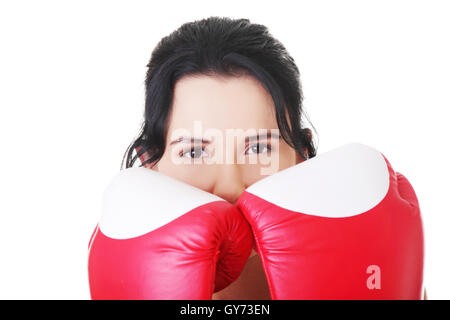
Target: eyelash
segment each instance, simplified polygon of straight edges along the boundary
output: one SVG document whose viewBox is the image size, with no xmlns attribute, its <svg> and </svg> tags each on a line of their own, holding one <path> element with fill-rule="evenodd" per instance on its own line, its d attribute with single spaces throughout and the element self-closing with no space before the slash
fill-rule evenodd
<svg viewBox="0 0 450 320">
<path fill-rule="evenodd" d="M 271 152 L 272 151 L 272 147 L 270 144 L 262 143 L 251 144 L 245 151 L 245 154 L 248 154 L 248 151 L 253 147 L 258 147 L 258 151 L 262 148 L 267 148 L 267 152 Z M 192 147 L 188 149 L 182 150 L 179 153 L 179 157 L 183 157 L 188 154 L 192 153 L 193 151 L 200 150 L 201 148 L 202 154 L 205 150 L 205 147 L 201 146 L 203 147 Z M 197 157 L 188 157 L 194 159 Z M 256 154 L 262 152 L 255 152 Z"/>
<path fill-rule="evenodd" d="M 179 157 L 183 157 L 188 154 L 190 154 L 194 151 L 201 149 L 202 153 L 203 152 L 205 151 L 204 147 L 192 147 L 188 149 L 184 149 L 179 152 Z M 197 157 L 188 157 L 194 159 Z"/>
<path fill-rule="evenodd" d="M 247 151 L 251 148 L 255 146 L 259 147 L 258 148 L 258 150 L 261 149 L 261 145 L 262 147 L 266 147 L 268 152 L 271 152 L 272 150 L 272 146 L 270 144 L 262 143 L 255 143 L 257 144 L 253 144 L 246 149 L 245 152 L 247 155 Z M 256 152 L 259 153 L 261 152 Z"/>
</svg>

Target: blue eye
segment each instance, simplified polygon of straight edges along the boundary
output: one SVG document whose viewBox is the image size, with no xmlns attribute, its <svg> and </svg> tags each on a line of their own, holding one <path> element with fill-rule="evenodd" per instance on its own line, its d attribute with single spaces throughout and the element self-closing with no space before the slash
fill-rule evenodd
<svg viewBox="0 0 450 320">
<path fill-rule="evenodd" d="M 199 158 L 205 155 L 205 150 L 201 147 L 194 147 L 187 150 L 181 151 L 180 154 L 181 157 L 185 157 L 194 159 Z"/>
<path fill-rule="evenodd" d="M 262 144 L 259 143 L 251 145 L 248 149 L 248 152 L 245 153 L 249 154 L 256 154 L 271 151 L 271 147 L 267 144 Z"/>
</svg>

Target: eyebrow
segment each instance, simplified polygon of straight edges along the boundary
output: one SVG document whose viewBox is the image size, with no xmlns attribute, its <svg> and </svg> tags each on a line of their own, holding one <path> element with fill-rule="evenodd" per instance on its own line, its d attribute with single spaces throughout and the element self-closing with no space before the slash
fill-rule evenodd
<svg viewBox="0 0 450 320">
<path fill-rule="evenodd" d="M 211 143 L 211 140 L 206 139 L 202 138 L 189 137 L 185 136 L 181 136 L 176 139 L 173 140 L 168 144 L 171 145 L 183 142 L 184 143 L 188 143 L 192 144 L 197 143 L 207 144 Z M 247 144 L 250 142 L 262 140 L 276 139 L 280 139 L 280 135 L 278 134 L 272 134 L 271 132 L 267 132 L 267 134 L 260 134 L 252 136 L 249 136 L 245 137 L 245 143 Z"/>
<path fill-rule="evenodd" d="M 245 142 L 246 144 L 253 141 L 265 140 L 274 139 L 280 139 L 280 135 L 278 134 L 272 134 L 271 132 L 267 132 L 267 134 L 258 135 L 250 136 L 245 138 Z"/>
<path fill-rule="evenodd" d="M 207 144 L 211 143 L 211 140 L 207 140 L 207 139 L 191 137 L 181 136 L 174 140 L 169 143 L 169 145 L 171 145 L 182 142 L 188 142 L 192 144 L 194 143 L 198 143 Z"/>
</svg>

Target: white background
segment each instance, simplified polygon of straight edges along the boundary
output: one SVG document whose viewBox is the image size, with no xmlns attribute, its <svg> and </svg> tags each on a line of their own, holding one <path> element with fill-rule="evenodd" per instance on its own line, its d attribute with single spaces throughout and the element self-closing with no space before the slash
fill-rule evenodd
<svg viewBox="0 0 450 320">
<path fill-rule="evenodd" d="M 183 23 L 214 15 L 248 19 L 252 22 L 264 24 L 287 48 L 300 68 L 307 112 L 319 135 L 318 154 L 349 142 L 362 142 L 373 146 L 385 154 L 395 169 L 408 177 L 419 197 L 425 228 L 426 253 L 425 284 L 430 299 L 448 299 L 450 282 L 449 154 L 450 62 L 450 10 L 446 1 L 183 1 L 5 1 L 0 4 L 0 117 L 1 156 L 0 183 L 0 299 L 89 299 L 87 272 L 87 245 L 100 214 L 102 192 L 111 178 L 119 169 L 124 152 L 138 132 L 143 116 L 145 67 L 156 43 Z"/>
</svg>

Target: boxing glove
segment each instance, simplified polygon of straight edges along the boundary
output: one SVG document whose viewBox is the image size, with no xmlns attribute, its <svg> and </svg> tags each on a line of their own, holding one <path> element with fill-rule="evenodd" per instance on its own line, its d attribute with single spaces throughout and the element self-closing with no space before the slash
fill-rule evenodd
<svg viewBox="0 0 450 320">
<path fill-rule="evenodd" d="M 248 188 L 238 199 L 237 205 L 251 225 L 257 249 L 265 271 L 272 299 L 421 299 L 424 249 L 422 224 L 418 201 L 412 186 L 404 176 L 394 170 L 383 154 L 368 146 L 356 143 L 351 143 L 310 159 L 260 180 Z"/>
<path fill-rule="evenodd" d="M 253 246 L 253 240 L 249 224 L 235 207 L 221 198 L 149 169 L 138 167 L 123 170 L 115 176 L 104 192 L 103 199 L 102 214 L 89 243 L 88 264 L 88 271 L 91 299 L 211 299 L 213 293 L 226 287 L 240 275 Z"/>
</svg>

